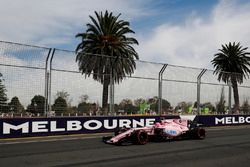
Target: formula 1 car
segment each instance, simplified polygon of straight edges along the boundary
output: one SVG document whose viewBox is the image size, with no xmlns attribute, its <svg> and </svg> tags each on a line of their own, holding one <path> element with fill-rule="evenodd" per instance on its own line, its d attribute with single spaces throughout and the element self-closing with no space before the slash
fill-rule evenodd
<svg viewBox="0 0 250 167">
<path fill-rule="evenodd" d="M 117 131 L 116 131 L 114 136 L 111 136 L 103 137 L 103 141 L 106 143 L 110 144 L 123 145 L 124 143 L 128 144 L 138 144 L 142 145 L 146 144 L 149 140 L 156 141 L 168 141 L 176 139 L 204 139 L 206 135 L 206 133 L 205 129 L 200 126 L 202 125 L 189 120 L 181 119 L 165 119 L 158 122 L 156 122 L 153 126 L 134 128 L 124 128 L 126 127 L 121 128 Z"/>
</svg>

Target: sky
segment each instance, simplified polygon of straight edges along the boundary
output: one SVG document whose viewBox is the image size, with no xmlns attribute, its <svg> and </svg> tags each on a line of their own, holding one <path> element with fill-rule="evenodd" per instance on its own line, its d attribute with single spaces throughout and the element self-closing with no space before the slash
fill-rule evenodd
<svg viewBox="0 0 250 167">
<path fill-rule="evenodd" d="M 0 19 L 1 23 L 0 34 L 0 40 L 31 44 L 70 50 L 75 50 L 76 46 L 81 40 L 74 37 L 77 33 L 86 31 L 86 24 L 90 22 L 89 15 L 94 15 L 94 11 L 103 11 L 107 10 L 112 11 L 115 15 L 122 14 L 120 18 L 129 21 L 132 29 L 136 32 L 133 36 L 139 40 L 139 46 L 135 46 L 141 60 L 145 60 L 178 65 L 206 68 L 212 68 L 210 61 L 221 45 L 230 42 L 236 41 L 247 47 L 250 46 L 250 18 L 250 0 L 155 0 L 104 0 L 85 0 L 21 0 L 0 0 L 1 4 L 0 9 Z"/>
<path fill-rule="evenodd" d="M 130 22 L 130 26 L 136 33 L 132 35 L 139 41 L 139 45 L 134 47 L 139 54 L 140 60 L 144 60 L 149 61 L 182 66 L 213 69 L 211 62 L 215 53 L 220 49 L 222 44 L 226 44 L 230 42 L 239 42 L 245 47 L 250 47 L 250 0 L 41 0 L 0 0 L 0 41 L 7 41 L 68 50 L 74 51 L 80 40 L 74 37 L 77 33 L 86 31 L 86 24 L 90 22 L 89 15 L 94 16 L 94 11 L 103 11 L 107 10 L 117 15 L 121 13 L 120 19 L 126 20 Z M 44 79 L 44 72 L 39 71 L 39 76 L 27 70 L 19 74 L 20 70 L 16 69 L 11 70 L 1 67 L 0 70 L 5 76 L 9 99 L 15 95 L 22 96 L 24 103 L 28 104 L 35 91 L 39 90 L 42 95 L 44 91 L 43 85 Z M 73 101 L 77 102 L 79 96 L 86 94 L 93 98 L 92 101 L 100 100 L 102 91 L 100 83 L 93 81 L 85 81 L 81 75 L 75 76 L 68 74 L 60 74 L 54 73 L 54 79 L 52 83 L 53 92 L 64 90 L 75 96 Z M 158 82 L 150 81 L 146 82 L 142 80 L 138 81 L 125 80 L 120 85 L 116 87 L 116 95 L 119 95 L 118 101 L 124 98 L 129 98 L 131 97 L 138 98 L 140 94 L 143 97 L 150 97 L 158 95 Z M 0 48 L 0 60 L 6 63 L 25 66 L 26 65 L 32 65 L 40 67 L 44 67 L 44 62 L 39 62 L 39 58 L 33 55 L 34 51 L 29 51 L 30 56 L 25 57 L 25 51 L 21 52 L 21 47 L 7 52 Z M 166 98 L 173 97 L 175 103 L 180 101 L 189 99 L 191 95 L 195 100 L 196 92 L 196 85 L 188 86 L 175 83 L 169 83 L 168 87 L 164 88 Z M 166 76 L 174 79 L 182 77 L 187 80 L 195 81 L 197 71 L 190 69 L 178 69 L 167 67 L 169 71 Z M 54 67 L 62 67 L 69 70 L 78 70 L 75 61 L 65 54 L 65 58 L 60 51 L 54 59 Z M 157 78 L 161 66 L 152 64 L 144 64 L 137 67 L 135 75 L 144 77 L 153 76 Z M 217 93 L 210 97 L 206 91 L 209 101 L 212 99 L 218 100 L 221 87 L 215 88 L 211 87 L 210 90 L 216 90 Z M 44 54 L 40 59 L 45 59 L 46 54 L 43 50 L 35 49 L 39 55 Z M 205 74 L 211 76 L 206 78 L 209 82 L 213 75 L 212 72 L 208 72 Z M 79 86 L 81 90 L 88 88 L 83 91 L 79 91 Z M 18 58 L 17 53 L 21 53 Z M 94 94 L 91 90 L 95 90 Z"/>
</svg>

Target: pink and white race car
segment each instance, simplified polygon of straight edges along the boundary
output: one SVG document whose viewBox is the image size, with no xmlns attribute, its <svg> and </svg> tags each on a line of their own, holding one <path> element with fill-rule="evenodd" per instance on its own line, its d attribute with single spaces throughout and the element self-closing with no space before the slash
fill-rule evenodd
<svg viewBox="0 0 250 167">
<path fill-rule="evenodd" d="M 173 139 L 188 139 L 186 138 L 195 139 L 204 139 L 206 135 L 206 133 L 205 129 L 200 126 L 200 124 L 194 122 L 189 120 L 183 119 L 165 119 L 158 122 L 157 122 L 152 126 L 143 127 L 135 128 L 121 128 L 117 131 L 116 131 L 114 136 L 103 137 L 103 141 L 106 143 L 119 145 L 126 144 L 138 144 L 143 145 L 147 143 L 149 141 L 169 141 Z"/>
</svg>

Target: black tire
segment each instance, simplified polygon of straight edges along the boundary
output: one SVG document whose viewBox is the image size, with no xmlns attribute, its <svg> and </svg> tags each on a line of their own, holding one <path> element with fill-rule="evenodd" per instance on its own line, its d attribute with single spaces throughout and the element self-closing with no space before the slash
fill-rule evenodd
<svg viewBox="0 0 250 167">
<path fill-rule="evenodd" d="M 111 136 L 104 136 L 102 139 L 103 142 L 105 143 L 113 137 Z"/>
<path fill-rule="evenodd" d="M 204 139 L 206 136 L 206 132 L 204 128 L 197 128 L 195 131 L 195 137 L 198 139 Z"/>
<path fill-rule="evenodd" d="M 133 134 L 132 138 L 134 138 L 132 140 L 134 144 L 145 145 L 148 141 L 148 134 L 144 131 L 137 131 Z"/>
</svg>

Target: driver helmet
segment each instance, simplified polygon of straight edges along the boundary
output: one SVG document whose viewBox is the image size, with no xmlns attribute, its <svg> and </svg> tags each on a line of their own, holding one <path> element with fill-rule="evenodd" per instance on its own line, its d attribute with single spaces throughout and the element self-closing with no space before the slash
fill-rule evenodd
<svg viewBox="0 0 250 167">
<path fill-rule="evenodd" d="M 155 122 L 155 126 L 158 127 L 161 125 L 158 121 L 156 124 Z"/>
</svg>

